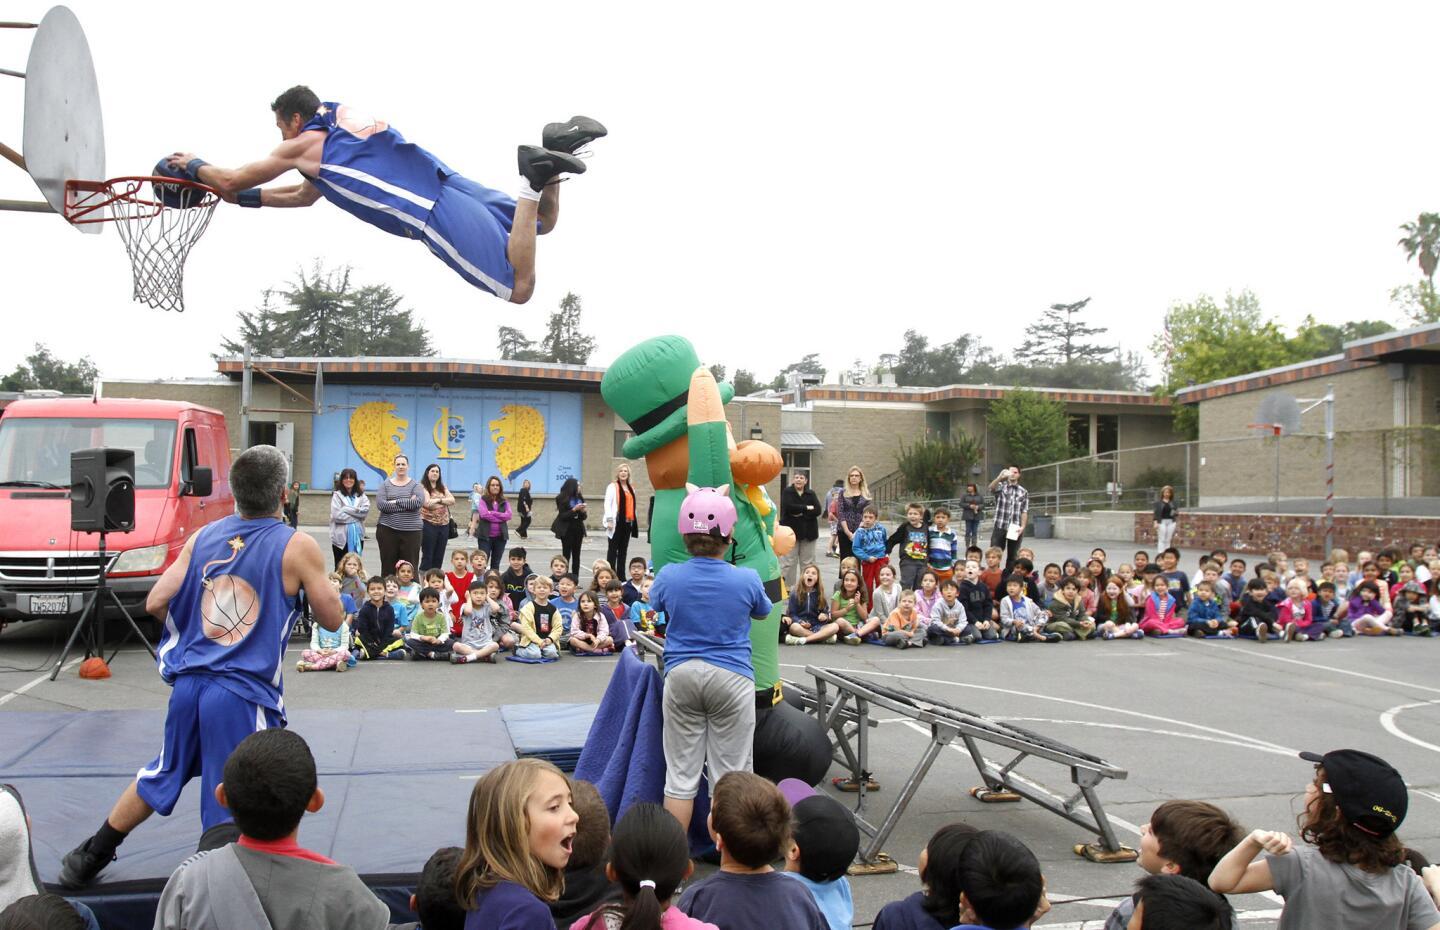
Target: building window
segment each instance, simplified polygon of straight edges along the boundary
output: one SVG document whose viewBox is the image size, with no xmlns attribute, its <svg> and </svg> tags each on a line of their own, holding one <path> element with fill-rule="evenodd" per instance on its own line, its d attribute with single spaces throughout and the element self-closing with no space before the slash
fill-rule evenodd
<svg viewBox="0 0 1440 930">
<path fill-rule="evenodd" d="M 925 411 L 925 426 L 927 438 L 948 441 L 950 436 L 950 413 L 946 411 Z"/>
<path fill-rule="evenodd" d="M 635 433 L 631 430 L 617 429 L 614 430 L 613 447 L 613 457 L 620 458 L 624 458 L 623 447 L 626 441 L 634 437 Z"/>
<path fill-rule="evenodd" d="M 1068 419 L 1068 439 L 1070 448 L 1075 455 L 1086 455 L 1091 454 L 1090 430 L 1091 414 L 1069 414 Z"/>
<path fill-rule="evenodd" d="M 807 479 L 807 485 L 810 481 L 811 455 L 810 450 L 787 450 L 782 453 L 785 474 L 781 477 L 787 486 L 793 479 L 793 475 L 798 472 L 804 474 Z"/>
<path fill-rule="evenodd" d="M 1101 454 L 1114 452 L 1118 450 L 1118 415 L 1096 415 L 1096 453 Z"/>
</svg>

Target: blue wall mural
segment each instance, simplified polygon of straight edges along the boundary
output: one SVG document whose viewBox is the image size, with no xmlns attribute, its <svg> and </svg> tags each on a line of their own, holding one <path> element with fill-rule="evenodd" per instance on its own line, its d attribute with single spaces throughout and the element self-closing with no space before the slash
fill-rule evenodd
<svg viewBox="0 0 1440 930">
<path fill-rule="evenodd" d="M 352 466 L 372 490 L 390 471 L 395 454 L 408 454 L 416 478 L 429 463 L 439 463 L 447 485 L 459 496 L 492 474 L 499 475 L 508 493 L 517 490 L 522 480 L 531 480 L 534 494 L 556 493 L 567 476 L 581 477 L 582 401 L 578 393 L 450 388 L 326 385 L 325 402 L 339 407 L 314 418 L 311 488 L 331 488 L 336 471 Z"/>
</svg>

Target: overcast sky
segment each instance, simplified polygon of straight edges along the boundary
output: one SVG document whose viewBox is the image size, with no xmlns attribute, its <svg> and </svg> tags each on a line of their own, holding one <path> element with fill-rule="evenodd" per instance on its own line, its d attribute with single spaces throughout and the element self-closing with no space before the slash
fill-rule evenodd
<svg viewBox="0 0 1440 930">
<path fill-rule="evenodd" d="M 703 359 L 768 376 L 810 351 L 832 369 L 898 349 L 906 327 L 945 341 L 966 330 L 1005 350 L 1047 304 L 1091 297 L 1090 322 L 1108 327 L 1124 348 L 1147 349 L 1170 303 L 1249 287 L 1282 323 L 1401 317 L 1388 303 L 1389 289 L 1419 276 L 1396 246 L 1399 224 L 1439 205 L 1433 63 L 1440 4 L 1201 3 L 604 3 L 406 4 L 289 2 L 166 9 L 128 2 L 72 0 L 94 52 L 105 116 L 109 175 L 147 173 L 160 156 L 181 148 L 228 167 L 261 157 L 280 141 L 267 105 L 286 86 L 307 82 L 322 98 L 360 106 L 487 187 L 516 190 L 515 144 L 537 142 L 542 124 L 581 112 L 606 122 L 612 135 L 594 145 L 588 173 L 564 184 L 560 228 L 539 242 L 536 296 L 517 307 L 472 288 L 415 242 L 389 236 L 322 202 L 307 210 L 244 210 L 223 204 L 186 266 L 186 313 L 177 316 L 130 302 L 129 265 L 115 232 L 83 237 L 54 216 L 0 213 L 7 339 L 0 343 L 0 369 L 8 371 L 40 340 L 67 359 L 89 354 L 107 377 L 208 375 L 220 335 L 233 332 L 235 315 L 315 261 L 353 267 L 355 281 L 390 283 L 431 330 L 442 356 L 494 358 L 497 326 L 516 325 L 536 338 L 566 290 L 580 294 L 601 365 L 647 334 L 677 330 L 698 344 Z M 21 81 L 0 76 L 0 141 L 20 147 Z M 0 67 L 23 70 L 31 33 L 0 30 Z M 35 198 L 29 178 L 0 161 L 0 198 Z M 40 19 L 45 3 L 10 3 L 4 19 Z"/>
</svg>

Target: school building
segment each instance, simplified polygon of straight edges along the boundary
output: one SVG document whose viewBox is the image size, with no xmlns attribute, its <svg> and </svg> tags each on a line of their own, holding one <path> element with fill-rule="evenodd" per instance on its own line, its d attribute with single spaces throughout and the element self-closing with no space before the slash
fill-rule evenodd
<svg viewBox="0 0 1440 930">
<path fill-rule="evenodd" d="M 220 359 L 214 377 L 168 381 L 105 379 L 102 389 L 106 396 L 189 400 L 224 412 L 235 451 L 255 443 L 275 444 L 291 455 L 295 477 L 309 489 L 302 497 L 302 521 L 315 524 L 327 521 L 329 492 L 340 469 L 353 466 L 370 489 L 379 485 L 399 451 L 409 455 L 414 474 L 437 462 L 456 496 L 495 473 L 511 494 L 528 478 L 536 501 L 535 525 L 543 531 L 552 519 L 554 495 L 566 477 L 576 476 L 586 497 L 599 500 L 623 457 L 619 454 L 630 429 L 604 402 L 599 390 L 604 368 L 527 362 L 433 358 L 254 358 L 248 374 L 241 358 Z M 1006 451 L 985 425 L 988 406 L 1011 389 L 989 385 L 954 385 L 938 388 L 823 384 L 806 387 L 802 398 L 788 392 L 735 397 L 726 408 L 735 439 L 761 439 L 781 449 L 787 470 L 767 488 L 776 501 L 791 471 L 806 471 L 819 492 L 859 464 L 873 488 L 895 478 L 898 447 L 926 435 L 945 436 L 958 429 L 982 439 L 985 459 L 974 470 L 982 485 L 1005 463 Z M 1069 414 L 1072 445 L 1099 453 L 1174 442 L 1169 403 L 1144 392 L 1039 390 L 1064 403 Z M 1123 456 L 1121 482 L 1152 464 L 1179 465 L 1178 451 Z M 643 463 L 634 463 L 633 480 L 642 503 L 651 495 Z M 250 403 L 241 409 L 247 380 Z M 598 524 L 601 508 L 592 506 L 593 521 Z"/>
</svg>

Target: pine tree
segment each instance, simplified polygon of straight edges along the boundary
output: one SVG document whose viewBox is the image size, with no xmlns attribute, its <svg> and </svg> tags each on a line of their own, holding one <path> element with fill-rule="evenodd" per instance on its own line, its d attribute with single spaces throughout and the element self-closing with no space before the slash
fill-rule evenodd
<svg viewBox="0 0 1440 930">
<path fill-rule="evenodd" d="M 1085 309 L 1091 298 L 1087 298 L 1072 304 L 1054 304 L 1042 314 L 1041 319 L 1026 328 L 1026 340 L 1017 351 L 1024 364 L 1042 363 L 1069 366 L 1076 362 L 1108 362 L 1116 347 L 1083 341 L 1090 337 L 1108 332 L 1106 327 L 1092 327 L 1077 319 L 1076 315 Z"/>
<path fill-rule="evenodd" d="M 596 346 L 595 338 L 580 332 L 580 320 L 582 311 L 581 297 L 567 291 L 557 311 L 550 316 L 546 334 L 541 340 L 540 351 L 545 360 L 557 363 L 586 365 Z"/>
</svg>

